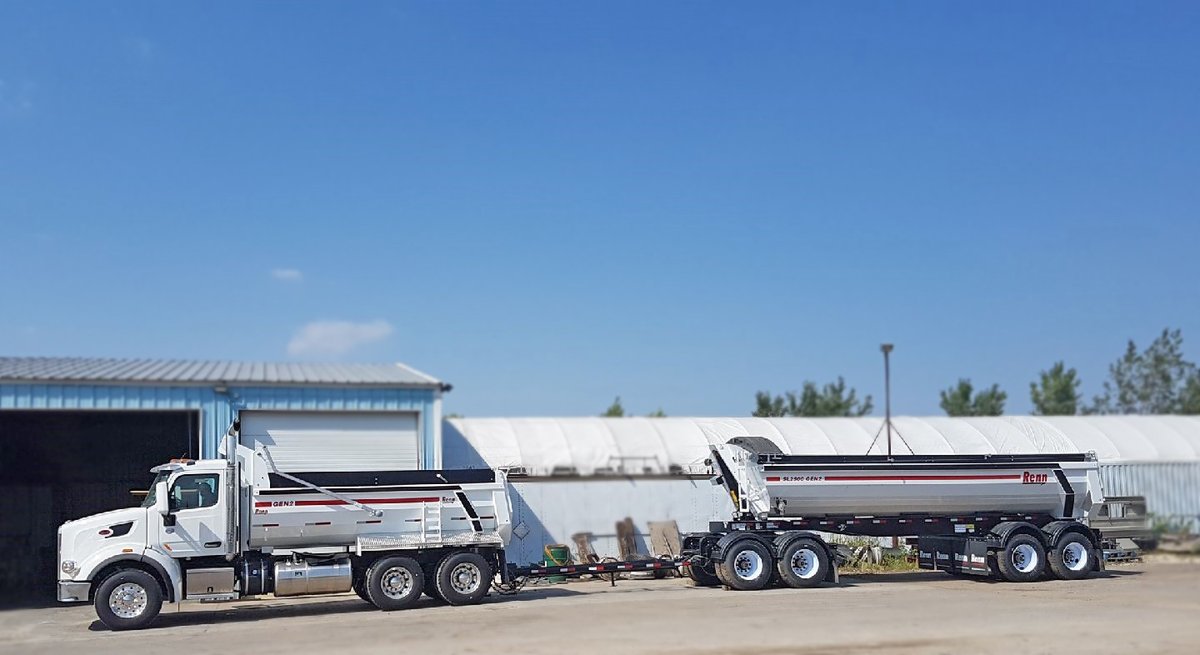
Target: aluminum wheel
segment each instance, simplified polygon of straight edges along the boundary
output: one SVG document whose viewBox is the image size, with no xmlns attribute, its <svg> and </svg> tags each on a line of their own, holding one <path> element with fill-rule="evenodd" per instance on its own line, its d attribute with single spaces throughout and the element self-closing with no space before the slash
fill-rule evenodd
<svg viewBox="0 0 1200 655">
<path fill-rule="evenodd" d="M 387 597 L 398 600 L 404 599 L 413 588 L 414 582 L 412 574 L 405 567 L 395 566 L 386 570 L 382 577 L 380 586 L 382 591 Z"/>
<path fill-rule="evenodd" d="M 1039 557 L 1037 552 L 1033 546 L 1024 543 L 1016 546 L 1012 551 L 1011 560 L 1014 568 L 1021 573 L 1026 574 L 1030 573 L 1036 569 L 1039 565 Z"/>
<path fill-rule="evenodd" d="M 734 571 L 737 576 L 744 580 L 754 580 L 759 578 L 763 571 L 764 565 L 762 557 L 755 551 L 748 549 L 739 553 L 734 562 Z"/>
<path fill-rule="evenodd" d="M 148 604 L 147 592 L 141 585 L 131 582 L 126 582 L 115 588 L 109 596 L 108 604 L 111 611 L 118 617 L 125 619 L 132 619 L 144 614 Z"/>
<path fill-rule="evenodd" d="M 478 567 L 471 563 L 461 563 L 454 567 L 451 573 L 450 578 L 451 585 L 454 590 L 460 593 L 468 595 L 476 591 L 480 585 L 481 579 L 481 575 Z"/>
<path fill-rule="evenodd" d="M 818 573 L 820 566 L 816 553 L 807 548 L 801 548 L 794 553 L 789 563 L 792 571 L 798 577 L 805 580 L 810 579 Z"/>
<path fill-rule="evenodd" d="M 1071 542 L 1064 547 L 1062 553 L 1062 562 L 1065 567 L 1071 571 L 1077 572 L 1085 569 L 1088 565 L 1088 551 L 1084 544 L 1077 542 Z"/>
</svg>

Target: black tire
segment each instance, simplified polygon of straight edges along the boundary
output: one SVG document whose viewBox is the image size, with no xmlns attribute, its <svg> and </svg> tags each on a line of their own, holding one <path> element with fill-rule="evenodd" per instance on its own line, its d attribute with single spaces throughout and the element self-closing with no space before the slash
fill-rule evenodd
<svg viewBox="0 0 1200 655">
<path fill-rule="evenodd" d="M 692 565 L 685 568 L 687 577 L 693 582 L 694 586 L 704 587 L 717 586 L 721 584 L 721 580 L 714 574 L 697 565 Z"/>
<path fill-rule="evenodd" d="M 426 580 L 430 582 L 425 585 L 424 594 L 431 599 L 438 603 L 446 603 L 445 599 L 441 596 L 436 583 L 437 563 L 424 568 Z"/>
<path fill-rule="evenodd" d="M 780 579 L 786 586 L 794 588 L 806 588 L 818 586 L 827 578 L 831 566 L 826 549 L 815 540 L 807 538 L 799 538 L 787 545 L 781 553 L 776 568 Z"/>
<path fill-rule="evenodd" d="M 486 596 L 493 576 L 492 568 L 482 556 L 472 552 L 459 552 L 447 556 L 439 563 L 435 580 L 437 592 L 445 602 L 453 606 L 477 604 Z"/>
<path fill-rule="evenodd" d="M 767 586 L 771 580 L 774 563 L 770 550 L 756 539 L 746 538 L 735 542 L 729 547 L 722 561 L 717 564 L 717 574 L 724 584 L 735 590 L 760 590 Z"/>
<path fill-rule="evenodd" d="M 425 585 L 425 578 L 420 566 L 413 558 L 393 556 L 378 560 L 368 570 L 365 589 L 368 600 L 378 608 L 385 611 L 404 609 L 412 606 L 419 600 Z"/>
<path fill-rule="evenodd" d="M 113 631 L 137 629 L 147 626 L 160 612 L 163 600 L 162 588 L 158 579 L 143 570 L 135 569 L 122 569 L 108 576 L 97 586 L 94 598 L 95 610 L 101 622 Z"/>
<path fill-rule="evenodd" d="M 352 582 L 352 590 L 363 600 L 369 603 L 372 603 L 366 592 L 366 573 L 355 573 Z"/>
<path fill-rule="evenodd" d="M 997 552 L 996 557 L 997 567 L 1002 578 L 1010 582 L 1030 582 L 1038 580 L 1044 575 L 1046 568 L 1046 553 L 1041 540 L 1028 534 L 1017 534 L 1008 539 L 1003 549 Z"/>
<path fill-rule="evenodd" d="M 1065 580 L 1075 580 L 1087 577 L 1094 568 L 1096 554 L 1091 542 L 1086 536 L 1075 532 L 1069 532 L 1062 535 L 1048 554 L 1049 568 L 1055 577 Z"/>
</svg>

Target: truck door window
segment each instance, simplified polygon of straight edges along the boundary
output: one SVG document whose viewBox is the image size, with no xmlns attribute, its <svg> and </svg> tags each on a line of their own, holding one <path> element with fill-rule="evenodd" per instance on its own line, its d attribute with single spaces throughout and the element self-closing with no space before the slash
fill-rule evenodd
<svg viewBox="0 0 1200 655">
<path fill-rule="evenodd" d="M 171 511 L 208 507 L 216 504 L 218 496 L 217 490 L 219 486 L 219 474 L 213 473 L 209 474 L 200 474 L 184 475 L 177 478 L 171 490 L 169 501 L 169 507 Z"/>
</svg>

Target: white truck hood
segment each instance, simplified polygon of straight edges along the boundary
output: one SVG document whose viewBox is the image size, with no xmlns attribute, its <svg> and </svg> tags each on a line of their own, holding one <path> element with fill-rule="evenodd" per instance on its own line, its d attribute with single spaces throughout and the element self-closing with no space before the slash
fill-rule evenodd
<svg viewBox="0 0 1200 655">
<path fill-rule="evenodd" d="M 146 546 L 148 515 L 153 509 L 134 507 L 100 513 L 62 524 L 58 531 L 58 576 L 60 580 L 88 580 L 107 557 L 124 552 L 142 553 Z"/>
</svg>

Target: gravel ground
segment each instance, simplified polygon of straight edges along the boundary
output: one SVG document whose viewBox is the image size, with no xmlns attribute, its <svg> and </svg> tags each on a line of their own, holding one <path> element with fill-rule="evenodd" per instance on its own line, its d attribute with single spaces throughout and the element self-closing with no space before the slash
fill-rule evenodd
<svg viewBox="0 0 1200 655">
<path fill-rule="evenodd" d="M 169 606 L 149 630 L 113 634 L 97 622 L 90 606 L 68 606 L 0 612 L 0 652 L 7 653 L 214 653 L 442 653 L 645 653 L 753 653 L 1006 653 L 1200 653 L 1200 563 L 1156 561 L 1115 567 L 1100 576 L 1077 582 L 1050 581 L 1020 585 L 956 578 L 929 572 L 844 577 L 841 585 L 808 590 L 773 589 L 756 593 L 691 587 L 681 580 L 619 581 L 615 588 L 598 581 L 531 587 L 512 598 L 493 597 L 476 607 L 453 608 L 428 601 L 409 611 L 381 613 L 350 595 L 317 598 L 248 600 L 218 605 L 187 604 L 181 611 Z"/>
</svg>

